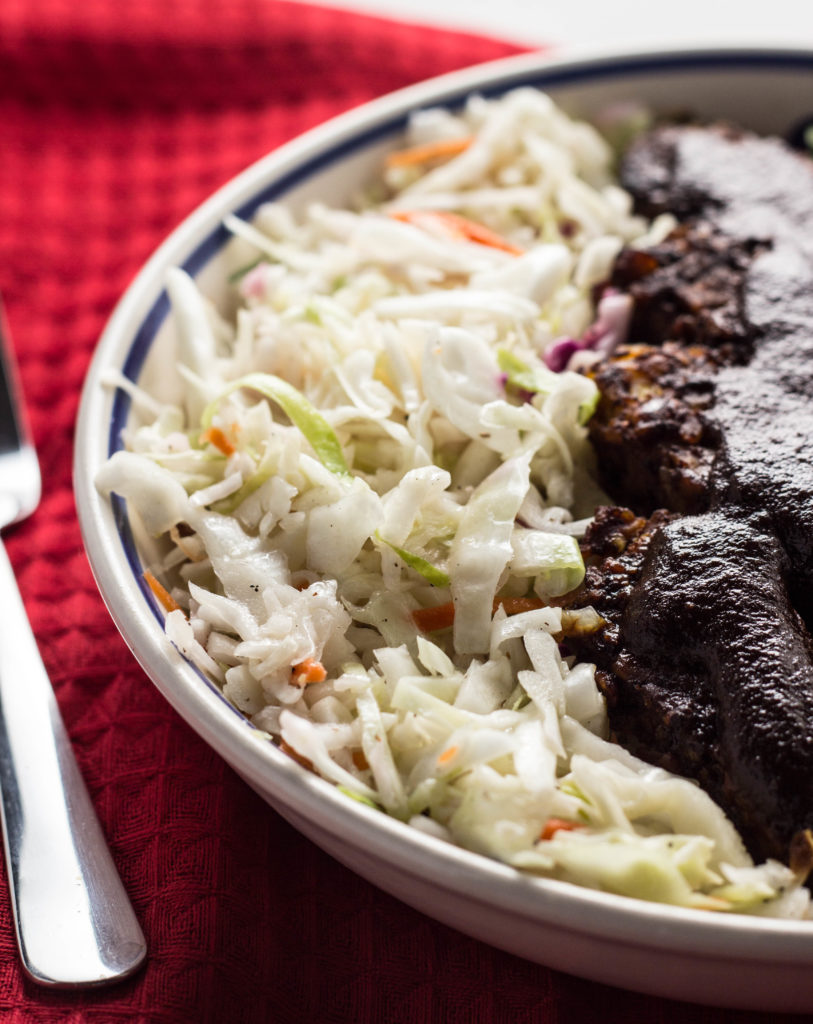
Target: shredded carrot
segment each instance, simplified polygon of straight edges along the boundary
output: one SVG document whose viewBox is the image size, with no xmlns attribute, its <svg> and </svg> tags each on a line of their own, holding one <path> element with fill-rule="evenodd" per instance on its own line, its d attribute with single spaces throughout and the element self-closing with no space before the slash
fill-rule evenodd
<svg viewBox="0 0 813 1024">
<path fill-rule="evenodd" d="M 165 588 L 149 570 L 143 572 L 143 578 L 156 598 L 167 612 L 181 610 L 180 606 Z"/>
<path fill-rule="evenodd" d="M 411 612 L 411 616 L 414 623 L 421 631 L 426 633 L 438 631 L 449 628 L 453 625 L 455 613 L 453 602 L 448 602 L 439 605 L 416 609 Z M 509 616 L 545 607 L 545 602 L 538 598 L 514 597 L 498 597 L 493 600 L 492 615 L 501 605 Z"/>
<path fill-rule="evenodd" d="M 223 432 L 219 427 L 210 427 L 200 435 L 200 439 L 201 443 L 211 443 L 226 456 L 232 455 L 236 450 L 234 445 Z"/>
<path fill-rule="evenodd" d="M 573 831 L 585 827 L 577 823 L 557 818 L 551 818 L 546 821 L 539 838 L 544 841 L 550 840 L 559 831 Z"/>
<path fill-rule="evenodd" d="M 311 658 L 307 658 L 292 667 L 292 676 L 291 681 L 293 685 L 303 686 L 324 681 L 327 676 L 327 672 L 323 664 L 315 659 Z"/>
<path fill-rule="evenodd" d="M 395 167 L 412 166 L 457 155 L 467 149 L 473 141 L 473 136 L 451 138 L 414 146 L 391 153 L 386 160 L 386 167 Z"/>
<path fill-rule="evenodd" d="M 454 605 L 451 601 L 440 605 L 414 609 L 411 614 L 414 623 L 423 633 L 434 632 L 451 627 L 454 620 Z"/>
<path fill-rule="evenodd" d="M 493 606 L 493 612 L 496 612 L 499 607 L 503 607 L 507 615 L 510 616 L 545 607 L 545 602 L 538 598 L 516 597 L 499 597 L 494 599 Z"/>
<path fill-rule="evenodd" d="M 444 750 L 437 758 L 437 764 L 442 765 L 447 764 L 458 753 L 459 747 L 455 745 L 452 745 Z"/>
<path fill-rule="evenodd" d="M 524 251 L 484 225 L 448 211 L 436 210 L 418 210 L 392 211 L 390 215 L 397 220 L 430 230 L 439 230 L 449 237 L 473 242 L 501 250 L 516 255 L 521 255 Z"/>
<path fill-rule="evenodd" d="M 360 770 L 366 770 L 370 767 L 362 750 L 357 749 L 352 752 L 352 760 L 355 767 Z"/>
<path fill-rule="evenodd" d="M 314 769 L 313 763 L 307 758 L 301 755 L 284 740 L 279 740 L 279 748 L 285 753 L 298 763 L 309 770 L 313 771 Z"/>
</svg>

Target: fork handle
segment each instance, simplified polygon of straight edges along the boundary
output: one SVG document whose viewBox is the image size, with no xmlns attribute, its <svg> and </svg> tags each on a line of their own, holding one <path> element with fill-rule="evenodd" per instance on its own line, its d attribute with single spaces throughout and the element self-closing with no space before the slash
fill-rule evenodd
<svg viewBox="0 0 813 1024">
<path fill-rule="evenodd" d="M 22 602 L 11 565 L 0 540 L 0 789 L 5 853 L 17 936 L 25 970 L 34 981 L 57 988 L 107 984 L 134 973 L 146 954 L 145 940 L 114 864 L 74 756 L 59 710 Z"/>
</svg>

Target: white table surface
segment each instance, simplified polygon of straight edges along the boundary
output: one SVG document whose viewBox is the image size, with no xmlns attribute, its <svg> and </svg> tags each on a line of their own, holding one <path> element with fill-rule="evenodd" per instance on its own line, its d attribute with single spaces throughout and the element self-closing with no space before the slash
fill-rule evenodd
<svg viewBox="0 0 813 1024">
<path fill-rule="evenodd" d="M 545 0 L 316 0 L 326 6 L 343 8 L 402 20 L 465 30 L 531 46 L 553 43 L 558 49 L 639 47 L 643 45 L 699 43 L 813 44 L 813 2 L 807 0 L 684 0 L 667 4 L 657 0 L 561 0 L 555 4 Z"/>
</svg>

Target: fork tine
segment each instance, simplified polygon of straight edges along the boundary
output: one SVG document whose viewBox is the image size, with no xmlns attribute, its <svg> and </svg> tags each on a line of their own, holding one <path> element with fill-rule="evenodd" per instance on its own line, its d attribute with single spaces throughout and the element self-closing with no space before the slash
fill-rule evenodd
<svg viewBox="0 0 813 1024">
<path fill-rule="evenodd" d="M 41 479 L 37 457 L 32 443 L 15 360 L 4 308 L 0 300 L 0 529 L 23 518 L 32 512 L 39 502 L 41 490 Z"/>
</svg>

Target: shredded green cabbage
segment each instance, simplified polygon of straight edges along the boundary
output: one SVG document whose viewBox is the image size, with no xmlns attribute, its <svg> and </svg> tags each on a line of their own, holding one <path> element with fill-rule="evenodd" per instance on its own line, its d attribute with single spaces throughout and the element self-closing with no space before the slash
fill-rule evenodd
<svg viewBox="0 0 813 1024">
<path fill-rule="evenodd" d="M 449 586 L 450 578 L 448 574 L 422 557 L 401 547 L 378 537 L 394 551 L 409 568 L 413 569 L 434 586 L 439 587 Z"/>
<path fill-rule="evenodd" d="M 325 467 L 339 476 L 351 476 L 336 434 L 322 415 L 301 392 L 282 379 L 272 374 L 252 373 L 229 383 L 204 410 L 201 417 L 201 427 L 205 429 L 211 426 L 222 400 L 234 392 L 244 388 L 253 390 L 279 405 L 294 424 L 298 427 Z"/>
</svg>

